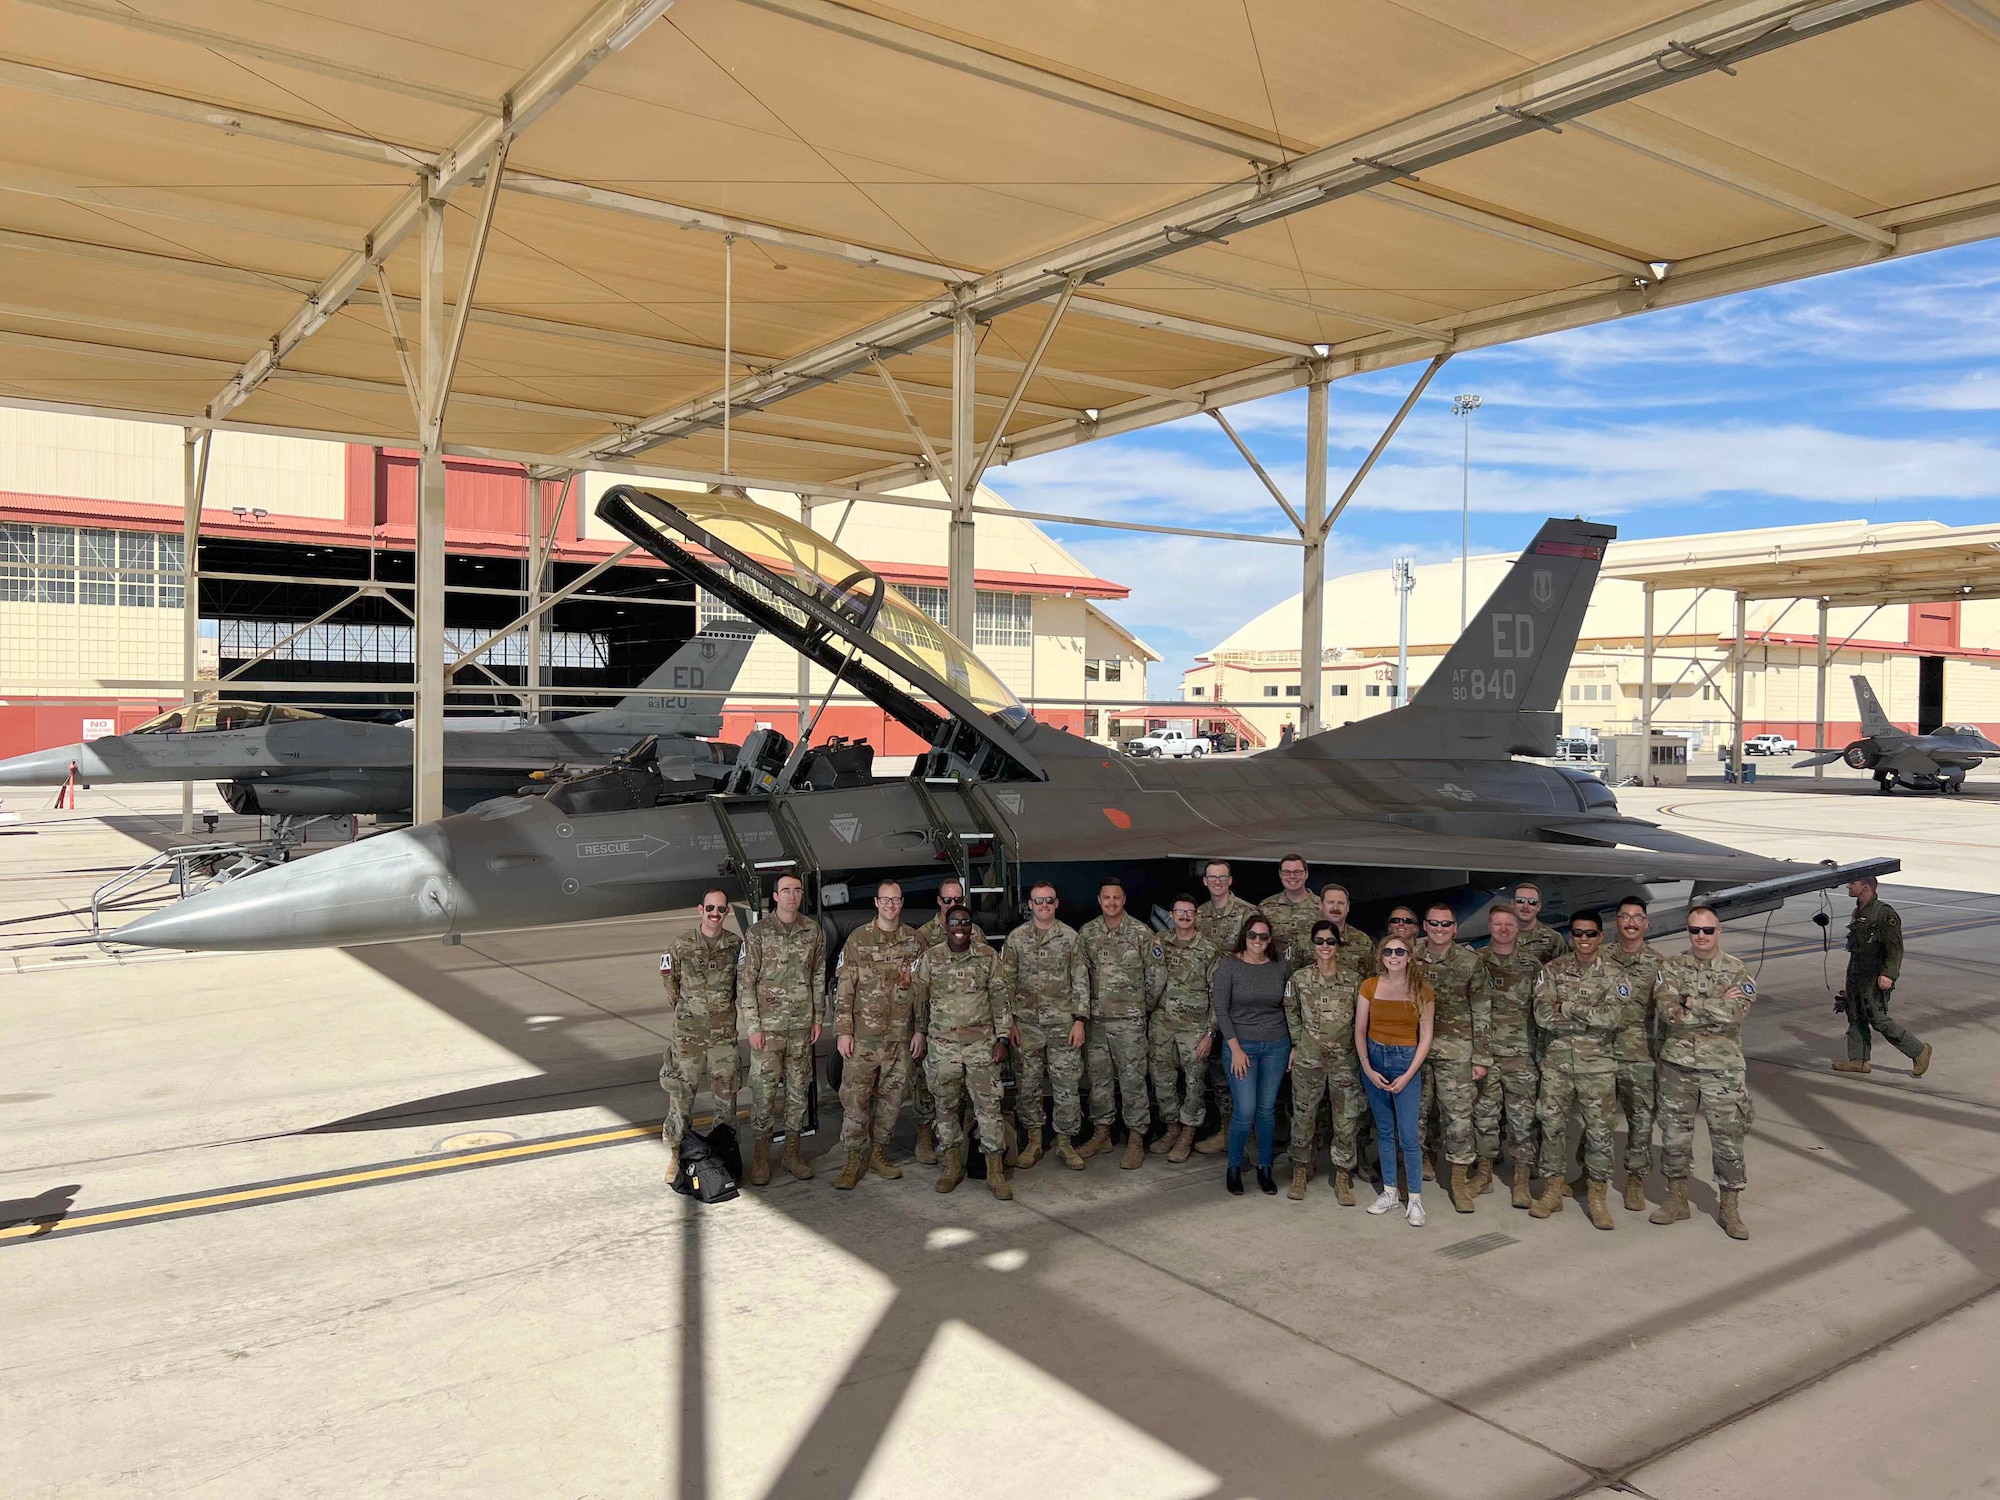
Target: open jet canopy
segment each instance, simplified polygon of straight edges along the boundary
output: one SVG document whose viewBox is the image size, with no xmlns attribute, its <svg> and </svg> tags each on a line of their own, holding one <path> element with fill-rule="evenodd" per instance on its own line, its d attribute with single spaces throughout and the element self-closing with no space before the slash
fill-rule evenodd
<svg viewBox="0 0 2000 1500">
<path fill-rule="evenodd" d="M 968 733 L 1018 773 L 1041 779 L 1043 771 L 1014 731 L 1032 723 L 1028 711 L 1002 680 L 967 646 L 861 562 L 799 522 L 739 495 L 716 492 L 660 492 L 620 484 L 605 493 L 596 510 L 602 520 L 697 584 L 730 601 L 742 614 L 865 695 L 939 752 L 970 762 L 988 761 L 962 740 Z M 943 716 L 926 705 L 926 698 L 946 710 Z M 984 774 L 1006 773 L 988 763 Z"/>
<path fill-rule="evenodd" d="M 159 734 L 200 733 L 254 728 L 280 722 L 318 720 L 326 716 L 311 711 L 288 706 L 244 701 L 225 700 L 180 707 L 167 711 L 130 730 L 129 734 Z"/>
</svg>

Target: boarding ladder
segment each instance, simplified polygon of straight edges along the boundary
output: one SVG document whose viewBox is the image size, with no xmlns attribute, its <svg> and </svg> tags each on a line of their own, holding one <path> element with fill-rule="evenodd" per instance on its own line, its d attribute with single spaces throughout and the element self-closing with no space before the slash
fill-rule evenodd
<svg viewBox="0 0 2000 1500">
<path fill-rule="evenodd" d="M 1003 924 L 1011 921 L 1020 909 L 1018 844 L 981 784 L 956 778 L 915 775 L 909 778 L 929 825 L 933 844 L 963 882 L 971 910 L 995 915 Z"/>
</svg>

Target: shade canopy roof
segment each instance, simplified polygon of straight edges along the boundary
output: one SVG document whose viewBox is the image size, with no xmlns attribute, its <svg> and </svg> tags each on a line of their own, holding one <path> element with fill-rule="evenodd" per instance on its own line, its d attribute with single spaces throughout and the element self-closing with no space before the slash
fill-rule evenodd
<svg viewBox="0 0 2000 1500">
<path fill-rule="evenodd" d="M 501 6 L 414 0 L 0 0 L 0 399 L 376 441 L 409 442 L 415 423 L 389 312 L 416 346 L 424 196 L 447 204 L 444 285 L 455 298 L 498 145 L 507 148 L 443 434 L 451 447 L 573 468 L 646 465 L 690 475 L 720 472 L 727 344 L 732 472 L 773 481 L 885 490 L 949 464 L 952 313 L 979 318 L 973 441 L 1000 463 L 1305 384 L 1985 237 L 2000 226 L 2000 10 L 1992 0 L 1548 0 L 1263 0 L 1080 6 L 1069 0 L 618 0 Z M 1061 304 L 1034 377 L 1015 390 Z"/>
<path fill-rule="evenodd" d="M 1646 583 L 1660 589 L 1713 589 L 1753 599 L 1823 599 L 1833 606 L 1883 605 L 2000 598 L 2000 524 L 1952 528 L 1930 521 L 1877 526 L 1858 539 L 1789 545 L 1780 543 L 1738 553 L 1606 565 L 1601 577 Z"/>
</svg>

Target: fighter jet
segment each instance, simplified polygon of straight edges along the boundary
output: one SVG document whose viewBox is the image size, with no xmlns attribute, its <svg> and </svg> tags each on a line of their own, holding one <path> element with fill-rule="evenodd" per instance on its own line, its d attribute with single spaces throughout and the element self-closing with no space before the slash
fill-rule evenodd
<svg viewBox="0 0 2000 1500">
<path fill-rule="evenodd" d="M 337 719 L 283 705 L 219 700 L 167 712 L 129 733 L 0 760 L 0 786 L 60 785 L 72 772 L 81 784 L 211 780 L 234 812 L 289 818 L 356 813 L 397 814 L 410 809 L 413 739 L 409 728 Z M 562 766 L 601 766 L 653 735 L 662 767 L 693 785 L 705 777 L 711 790 L 727 770 L 733 750 L 697 737 L 721 734 L 721 693 L 733 683 L 755 637 L 753 625 L 722 622 L 693 637 L 613 708 L 490 732 L 448 719 L 445 738 L 446 804 L 460 809 L 517 789 L 531 774 Z"/>
<path fill-rule="evenodd" d="M 605 494 L 598 512 L 611 526 L 869 699 L 928 746 L 908 776 L 875 777 L 869 755 L 834 741 L 805 750 L 772 729 L 747 737 L 720 793 L 673 782 L 645 751 L 534 794 L 497 798 L 458 816 L 360 841 L 204 892 L 110 933 L 116 943 L 183 949 L 271 949 L 437 938 L 689 908 L 718 883 L 758 911 L 767 879 L 798 873 L 822 922 L 837 930 L 865 921 L 876 881 L 892 877 L 923 893 L 949 874 L 963 878 L 977 919 L 994 931 L 1015 921 L 1031 884 L 1049 879 L 1070 912 L 1091 911 L 1100 878 L 1118 872 L 1140 912 L 1190 888 L 1204 859 L 1229 858 L 1252 895 L 1293 851 L 1350 888 L 1363 914 L 1388 901 L 1444 899 L 1474 919 L 1505 881 L 1532 874 L 1573 910 L 1666 882 L 1689 882 L 1731 912 L 1771 909 L 1788 896 L 1899 868 L 1892 858 L 1841 868 L 1760 859 L 1622 816 L 1610 788 L 1575 769 L 1516 758 L 1553 754 L 1561 686 L 1612 528 L 1579 520 L 1548 521 L 1409 706 L 1250 757 L 1140 762 L 1034 719 L 977 655 L 863 565 L 806 527 L 737 495 L 650 492 L 620 485 Z"/>
<path fill-rule="evenodd" d="M 1949 725 L 1931 734 L 1913 734 L 1890 722 L 1865 676 L 1857 674 L 1852 677 L 1864 737 L 1841 748 L 1816 748 L 1807 758 L 1793 763 L 1798 770 L 1841 761 L 1856 769 L 1872 771 L 1880 792 L 1888 794 L 1900 784 L 1912 790 L 1949 794 L 1960 793 L 1967 773 L 1986 758 L 2000 757 L 2000 749 L 1974 725 Z"/>
</svg>

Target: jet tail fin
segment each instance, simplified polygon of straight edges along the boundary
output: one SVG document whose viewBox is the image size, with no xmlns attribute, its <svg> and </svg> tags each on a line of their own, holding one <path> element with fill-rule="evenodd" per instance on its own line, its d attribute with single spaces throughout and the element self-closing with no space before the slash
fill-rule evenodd
<svg viewBox="0 0 2000 1500">
<path fill-rule="evenodd" d="M 1475 611 L 1460 637 L 1408 706 L 1297 742 L 1293 750 L 1347 757 L 1380 755 L 1431 758 L 1500 758 L 1513 754 L 1552 755 L 1560 723 L 1561 692 L 1608 543 L 1616 537 L 1616 527 L 1582 520 L 1548 519 L 1485 604 Z"/>
<path fill-rule="evenodd" d="M 1869 680 L 1864 675 L 1856 674 L 1851 679 L 1858 706 L 1861 733 L 1864 738 L 1878 738 L 1897 735 L 1899 731 L 1888 718 L 1875 695 Z"/>
<path fill-rule="evenodd" d="M 567 728 L 630 731 L 636 734 L 678 735 L 715 737 L 721 733 L 723 698 L 711 695 L 726 692 L 733 684 L 756 638 L 756 628 L 742 621 L 722 621 L 704 627 L 613 708 L 565 719 Z"/>
</svg>

